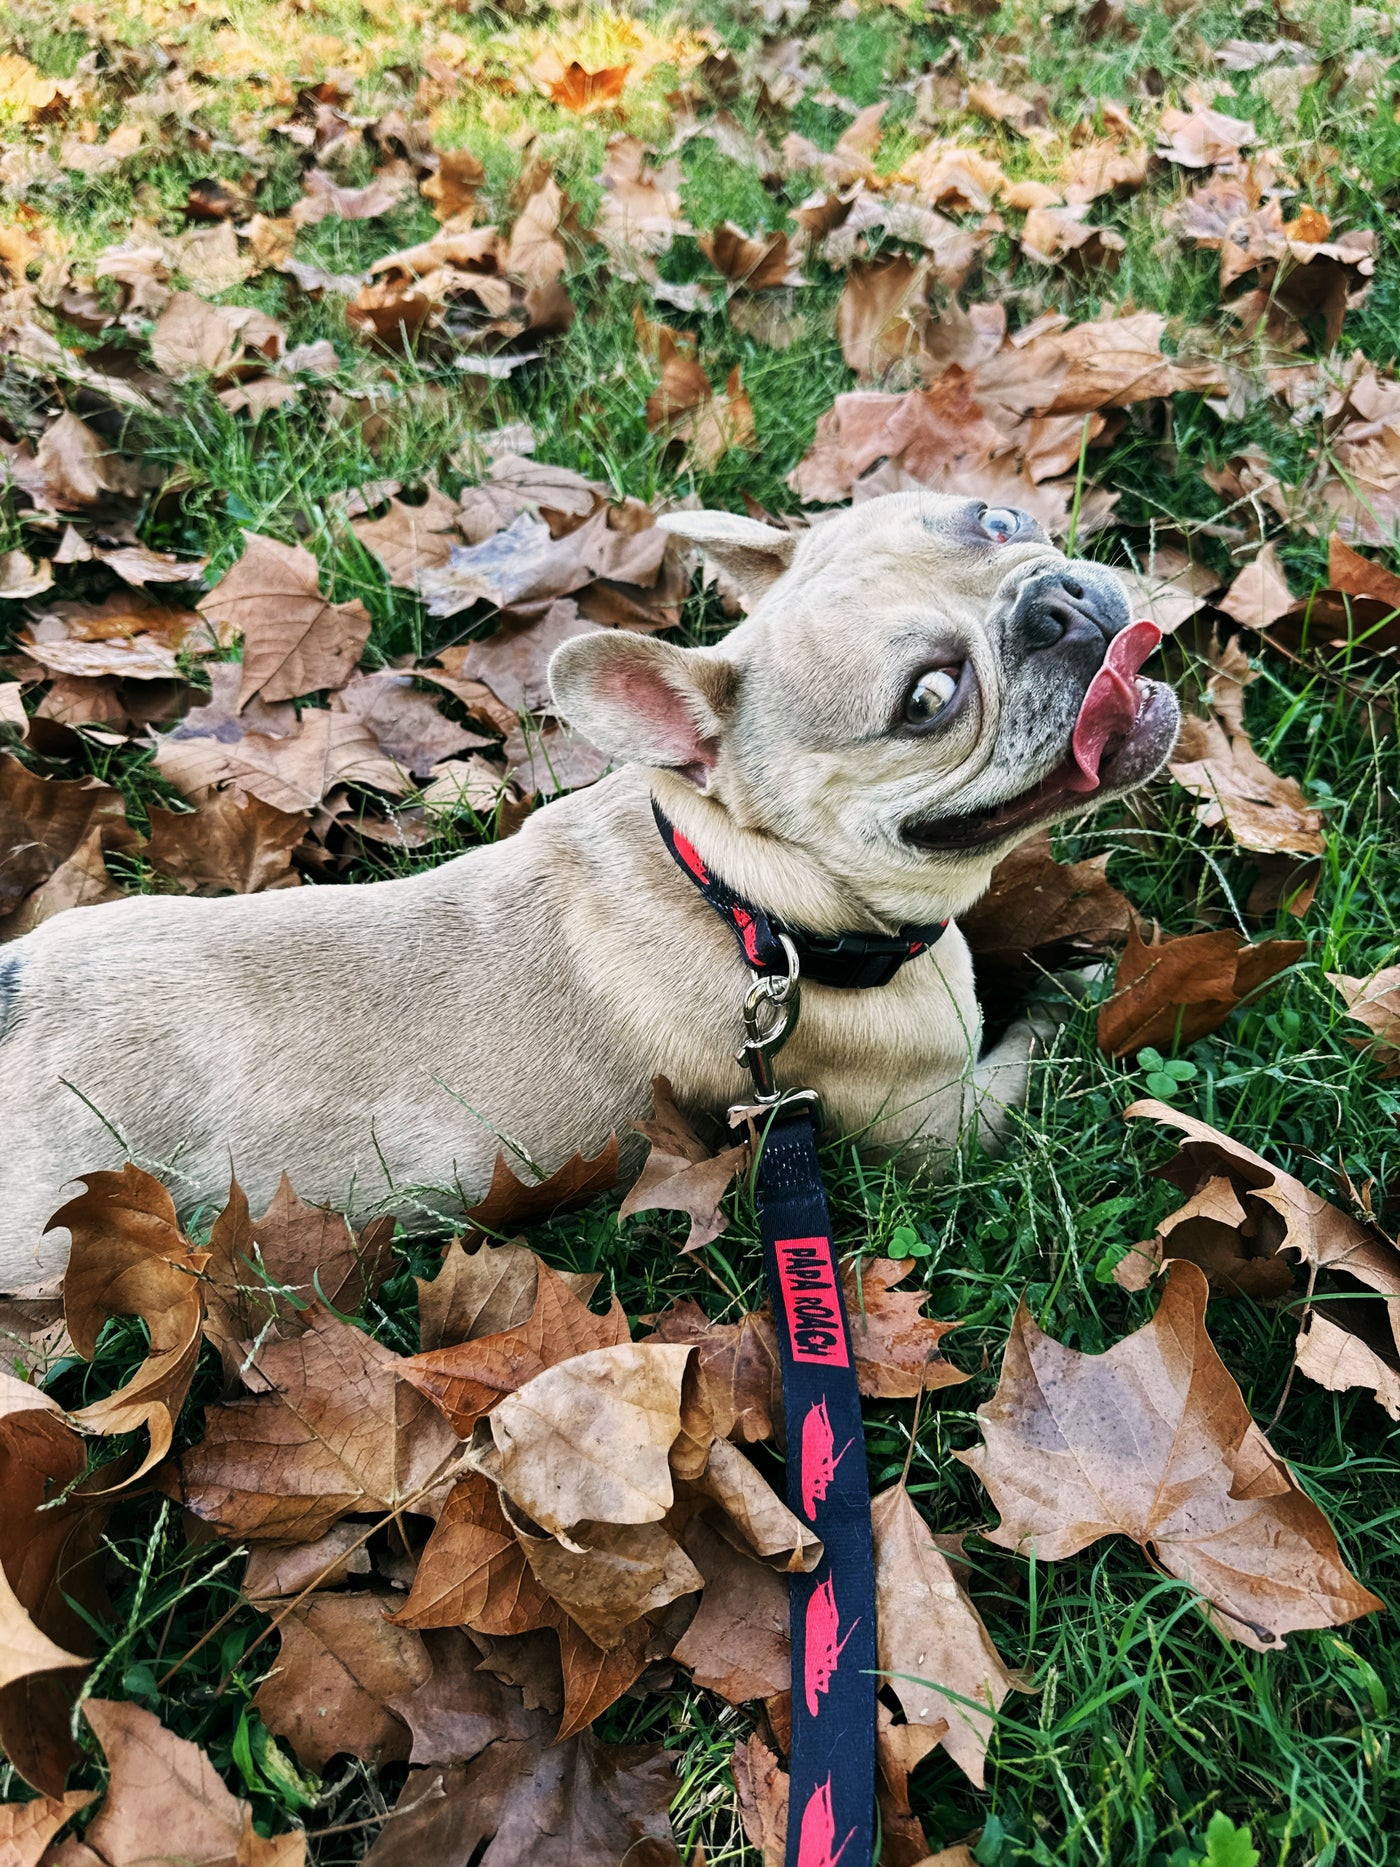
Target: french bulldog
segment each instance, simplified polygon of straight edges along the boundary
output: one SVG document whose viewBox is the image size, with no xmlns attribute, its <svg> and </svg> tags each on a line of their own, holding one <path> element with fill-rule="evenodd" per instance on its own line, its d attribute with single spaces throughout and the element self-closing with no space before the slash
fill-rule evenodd
<svg viewBox="0 0 1400 1867">
<path fill-rule="evenodd" d="M 750 611 L 717 645 L 693 647 L 610 629 L 568 640 L 550 667 L 557 710 L 617 764 L 609 777 L 535 811 L 515 835 L 403 880 L 206 899 L 141 897 L 59 914 L 0 953 L 0 1288 L 59 1278 L 69 1234 L 44 1227 L 83 1173 L 132 1159 L 163 1174 L 182 1210 L 216 1207 L 235 1173 L 257 1211 L 286 1171 L 301 1196 L 352 1216 L 471 1205 L 484 1193 L 500 1148 L 525 1179 L 599 1148 L 649 1110 L 652 1078 L 667 1075 L 682 1108 L 720 1115 L 749 1088 L 735 1053 L 751 974 L 734 931 L 672 854 L 682 848 L 739 900 L 812 937 L 948 926 L 873 990 L 810 982 L 779 1076 L 819 1092 L 828 1130 L 933 1165 L 974 1134 L 994 1146 L 1025 1093 L 1034 1032 L 1019 1022 L 983 1057 L 972 963 L 955 919 L 984 893 L 995 863 L 1032 830 L 1128 793 L 1158 772 L 1175 741 L 1180 714 L 1170 689 L 1137 673 L 1157 631 L 1131 622 L 1120 581 L 1101 565 L 1066 558 L 1025 514 L 959 497 L 902 492 L 792 532 L 719 511 L 664 518 L 742 589 Z"/>
</svg>

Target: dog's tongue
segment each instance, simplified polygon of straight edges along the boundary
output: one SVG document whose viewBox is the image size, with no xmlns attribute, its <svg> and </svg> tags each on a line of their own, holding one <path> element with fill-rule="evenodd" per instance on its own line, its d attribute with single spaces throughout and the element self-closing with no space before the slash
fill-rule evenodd
<svg viewBox="0 0 1400 1867">
<path fill-rule="evenodd" d="M 1066 790 L 1089 792 L 1099 787 L 1099 765 L 1107 742 L 1114 737 L 1130 733 L 1138 716 L 1140 698 L 1134 677 L 1161 640 L 1161 630 L 1149 620 L 1138 620 L 1112 637 L 1102 666 L 1094 676 L 1084 696 L 1072 736 L 1072 758 L 1076 769 L 1063 783 Z"/>
</svg>

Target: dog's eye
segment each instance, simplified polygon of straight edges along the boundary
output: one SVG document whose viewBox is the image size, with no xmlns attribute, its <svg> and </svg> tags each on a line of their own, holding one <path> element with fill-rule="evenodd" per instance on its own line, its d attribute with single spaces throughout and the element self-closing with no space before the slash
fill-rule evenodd
<svg viewBox="0 0 1400 1867">
<path fill-rule="evenodd" d="M 905 703 L 904 718 L 911 725 L 924 725 L 936 718 L 953 698 L 958 684 L 957 671 L 939 667 L 923 674 L 913 686 Z"/>
<path fill-rule="evenodd" d="M 984 532 L 997 543 L 1004 543 L 1020 530 L 1022 514 L 1011 508 L 986 508 L 981 514 L 979 522 Z"/>
</svg>

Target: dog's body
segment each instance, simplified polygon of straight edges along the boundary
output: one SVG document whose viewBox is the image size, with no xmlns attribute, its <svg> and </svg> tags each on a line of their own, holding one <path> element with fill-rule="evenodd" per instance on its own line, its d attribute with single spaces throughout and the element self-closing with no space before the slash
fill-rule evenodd
<svg viewBox="0 0 1400 1867">
<path fill-rule="evenodd" d="M 561 652 L 554 675 L 563 710 L 603 748 L 637 762 L 533 815 L 513 838 L 404 881 L 204 900 L 147 897 L 60 915 L 0 955 L 0 1288 L 60 1275 L 68 1236 L 42 1229 L 79 1174 L 130 1158 L 164 1169 L 182 1209 L 220 1202 L 232 1169 L 257 1209 L 286 1170 L 301 1196 L 351 1212 L 416 1208 L 422 1189 L 480 1198 L 503 1143 L 546 1172 L 647 1112 L 653 1075 L 666 1074 L 683 1106 L 720 1111 L 748 1088 L 734 1054 L 748 977 L 730 931 L 671 860 L 653 821 L 652 796 L 728 885 L 788 923 L 821 934 L 925 923 L 963 912 L 984 889 L 995 860 L 1035 823 L 1084 804 L 1071 794 L 1025 813 L 1058 768 L 1109 637 L 1127 618 L 1116 584 L 1096 596 L 1113 614 L 1077 647 L 1072 619 L 1056 661 L 1034 646 L 1028 591 L 1051 575 L 1082 594 L 1093 567 L 1068 564 L 1030 527 L 1006 543 L 971 535 L 966 501 L 900 495 L 831 520 L 800 538 L 714 513 L 677 520 L 761 599 L 718 649 L 688 650 L 615 630 L 578 638 Z M 977 1113 L 989 1136 L 1024 1094 L 1030 1031 L 1018 1026 L 981 1062 L 971 959 L 953 925 L 939 942 L 874 991 L 808 986 L 782 1075 L 819 1091 L 832 1121 L 882 1150 L 947 1151 Z M 1120 752 L 1108 761 L 1100 795 L 1121 795 L 1161 765 L 1176 732 L 1175 702 L 1156 688 Z"/>
</svg>

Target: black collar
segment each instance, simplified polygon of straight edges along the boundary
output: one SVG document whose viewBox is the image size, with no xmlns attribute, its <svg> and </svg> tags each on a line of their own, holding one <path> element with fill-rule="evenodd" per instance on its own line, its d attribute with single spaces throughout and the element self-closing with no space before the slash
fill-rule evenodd
<svg viewBox="0 0 1400 1867">
<path fill-rule="evenodd" d="M 673 826 L 653 797 L 653 811 L 662 839 L 677 865 L 734 932 L 745 961 L 758 973 L 786 975 L 789 964 L 779 936 L 786 934 L 797 950 L 802 981 L 847 989 L 868 989 L 889 983 L 903 965 L 940 939 L 948 923 L 944 921 L 922 926 L 904 926 L 894 935 L 857 932 L 822 936 L 783 922 L 741 897 L 711 873 L 689 840 Z"/>
</svg>

